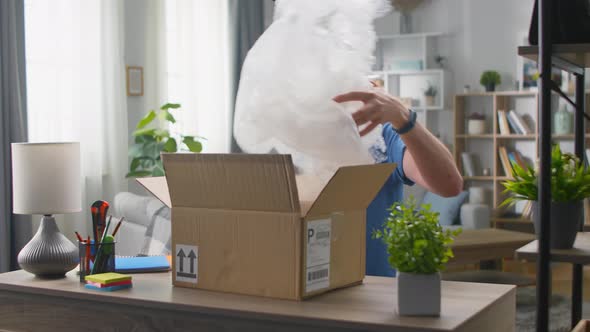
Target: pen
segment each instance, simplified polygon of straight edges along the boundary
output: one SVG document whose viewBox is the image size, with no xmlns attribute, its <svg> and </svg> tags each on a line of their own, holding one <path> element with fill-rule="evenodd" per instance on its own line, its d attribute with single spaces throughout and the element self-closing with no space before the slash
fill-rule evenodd
<svg viewBox="0 0 590 332">
<path fill-rule="evenodd" d="M 77 237 L 79 241 L 79 242 L 83 243 L 84 241 L 78 232 L 76 230 L 75 234 Z"/>
<path fill-rule="evenodd" d="M 86 274 L 89 274 L 90 270 L 90 258 L 91 254 L 90 249 L 90 236 L 88 236 L 86 244 L 87 244 L 86 247 Z"/>
<path fill-rule="evenodd" d="M 112 234 L 113 238 L 115 236 L 119 229 L 122 223 L 125 218 L 123 217 L 122 217 L 116 226 Z"/>
</svg>

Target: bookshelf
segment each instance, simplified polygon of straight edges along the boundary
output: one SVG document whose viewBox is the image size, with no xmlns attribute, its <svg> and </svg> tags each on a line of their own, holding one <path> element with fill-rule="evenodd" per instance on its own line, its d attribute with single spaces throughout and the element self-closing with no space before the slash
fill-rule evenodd
<svg viewBox="0 0 590 332">
<path fill-rule="evenodd" d="M 531 167 L 538 158 L 538 148 L 537 107 L 538 93 L 534 91 L 501 91 L 497 92 L 483 92 L 454 95 L 454 153 L 455 161 L 463 175 L 466 189 L 473 186 L 484 187 L 488 189 L 488 203 L 493 209 L 492 222 L 495 227 L 521 231 L 533 232 L 532 221 L 521 217 L 520 212 L 523 207 L 524 203 L 513 208 L 500 208 L 499 206 L 506 197 L 503 193 L 504 188 L 502 182 L 511 178 L 511 174 L 505 174 L 499 154 L 500 147 L 506 147 L 508 151 L 518 151 Z M 515 134 L 513 130 L 508 134 L 500 134 L 498 115 L 499 110 L 509 111 L 514 110 L 523 119 L 533 132 L 529 134 Z M 485 114 L 487 132 L 475 135 L 467 133 L 467 123 L 469 115 L 476 112 Z M 561 144 L 564 151 L 573 152 L 574 133 L 562 135 L 553 135 L 553 140 Z M 463 168 L 462 153 L 470 153 L 475 159 L 475 173 L 470 176 L 466 176 Z M 586 146 L 590 146 L 590 129 L 586 127 Z M 483 176 L 482 168 L 487 168 L 491 171 L 489 175 Z M 586 91 L 586 103 L 590 105 L 590 92 Z M 560 106 L 556 103 L 553 107 L 555 112 Z"/>
</svg>

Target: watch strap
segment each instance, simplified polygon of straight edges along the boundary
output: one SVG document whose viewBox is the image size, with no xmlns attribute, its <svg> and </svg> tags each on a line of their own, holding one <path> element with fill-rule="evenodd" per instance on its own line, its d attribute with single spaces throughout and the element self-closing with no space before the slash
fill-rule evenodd
<svg viewBox="0 0 590 332">
<path fill-rule="evenodd" d="M 407 123 L 402 127 L 398 129 L 396 129 L 396 132 L 400 135 L 404 134 L 408 132 L 414 128 L 417 118 L 417 113 L 411 109 L 409 109 L 409 119 Z"/>
</svg>

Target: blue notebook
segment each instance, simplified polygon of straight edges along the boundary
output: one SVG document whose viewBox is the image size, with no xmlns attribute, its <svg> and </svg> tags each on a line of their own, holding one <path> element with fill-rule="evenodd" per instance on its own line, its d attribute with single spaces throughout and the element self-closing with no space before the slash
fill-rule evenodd
<svg viewBox="0 0 590 332">
<path fill-rule="evenodd" d="M 139 256 L 135 257 L 115 257 L 115 268 L 116 272 L 123 273 L 137 273 L 158 272 L 167 271 L 170 269 L 170 265 L 169 261 L 166 256 Z"/>
</svg>

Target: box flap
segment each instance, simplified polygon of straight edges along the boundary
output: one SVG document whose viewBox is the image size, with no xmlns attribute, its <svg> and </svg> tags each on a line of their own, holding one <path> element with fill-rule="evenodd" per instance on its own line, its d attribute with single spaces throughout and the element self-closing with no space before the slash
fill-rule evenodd
<svg viewBox="0 0 590 332">
<path fill-rule="evenodd" d="M 149 177 L 147 178 L 136 178 L 136 181 L 140 184 L 153 195 L 169 208 L 172 207 L 167 182 L 165 177 Z"/>
<path fill-rule="evenodd" d="M 279 212 L 294 212 L 299 213 L 300 208 L 294 173 L 294 167 L 290 155 L 219 154 L 162 154 L 171 201 L 174 207 L 191 207 L 200 208 Z"/>
<path fill-rule="evenodd" d="M 305 217 L 326 215 L 336 211 L 345 211 L 366 209 L 382 187 L 388 178 L 396 168 L 396 164 L 392 163 L 386 163 L 371 165 L 341 167 L 334 175 L 319 195 Z"/>
</svg>

